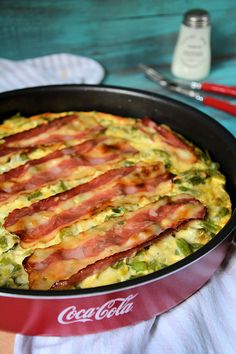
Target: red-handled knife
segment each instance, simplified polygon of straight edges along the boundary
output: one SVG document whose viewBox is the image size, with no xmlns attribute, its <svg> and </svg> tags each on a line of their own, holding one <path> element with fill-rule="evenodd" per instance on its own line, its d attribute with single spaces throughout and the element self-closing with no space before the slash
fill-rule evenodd
<svg viewBox="0 0 236 354">
<path fill-rule="evenodd" d="M 226 95 L 234 97 L 236 97 L 236 86 L 228 86 L 217 84 L 206 82 L 201 82 L 203 83 L 197 82 L 192 82 L 191 84 L 191 88 L 203 91 L 210 92 L 218 94 Z"/>
</svg>

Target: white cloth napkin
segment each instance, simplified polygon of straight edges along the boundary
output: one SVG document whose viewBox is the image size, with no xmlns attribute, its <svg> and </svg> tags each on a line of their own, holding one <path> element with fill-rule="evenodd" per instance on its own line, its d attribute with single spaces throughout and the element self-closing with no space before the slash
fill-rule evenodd
<svg viewBox="0 0 236 354">
<path fill-rule="evenodd" d="M 167 354 L 236 354 L 236 249 L 233 245 L 225 261 L 212 278 L 204 287 L 186 301 L 164 314 L 133 326 L 98 334 L 68 337 L 47 337 L 16 335 L 14 350 L 14 354 L 75 354 L 80 353 L 93 354 L 97 353 L 108 354 L 152 354 L 156 353 Z M 0 58 L 0 91 L 6 91 L 18 88 L 42 85 L 68 83 L 77 83 L 96 84 L 102 81 L 104 75 L 104 71 L 100 64 L 92 59 L 65 54 L 57 54 L 49 56 L 16 62 Z"/>
<path fill-rule="evenodd" d="M 19 61 L 14 61 L 6 59 L 0 59 L 0 92 L 28 87 L 57 84 L 97 84 L 101 82 L 105 74 L 102 66 L 95 60 L 85 57 L 62 53 L 52 55 Z"/>
</svg>

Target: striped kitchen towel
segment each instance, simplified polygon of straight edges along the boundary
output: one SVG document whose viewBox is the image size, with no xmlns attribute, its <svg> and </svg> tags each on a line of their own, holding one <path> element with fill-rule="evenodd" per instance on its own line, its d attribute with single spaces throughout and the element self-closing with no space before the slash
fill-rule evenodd
<svg viewBox="0 0 236 354">
<path fill-rule="evenodd" d="M 0 92 L 27 87 L 40 86 L 56 84 L 98 84 L 103 80 L 105 72 L 102 66 L 96 61 L 90 58 L 68 54 L 60 53 L 62 54 L 57 54 L 19 61 L 14 61 L 6 59 L 0 59 Z"/>
</svg>

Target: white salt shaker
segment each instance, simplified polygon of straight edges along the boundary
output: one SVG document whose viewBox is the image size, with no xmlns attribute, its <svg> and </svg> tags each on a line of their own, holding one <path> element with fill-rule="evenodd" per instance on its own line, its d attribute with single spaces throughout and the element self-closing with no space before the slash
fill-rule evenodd
<svg viewBox="0 0 236 354">
<path fill-rule="evenodd" d="M 210 32 L 211 29 L 210 24 L 210 18 L 207 11 L 199 9 L 195 9 L 189 11 L 184 14 L 184 18 L 180 28 L 178 39 L 175 47 L 171 69 L 172 72 L 176 77 L 189 80 L 200 80 L 207 76 L 210 70 L 211 62 Z"/>
</svg>

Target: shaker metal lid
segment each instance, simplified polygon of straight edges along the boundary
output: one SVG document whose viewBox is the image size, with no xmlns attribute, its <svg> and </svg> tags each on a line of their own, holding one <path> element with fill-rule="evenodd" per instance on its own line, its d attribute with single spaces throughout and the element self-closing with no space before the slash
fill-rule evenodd
<svg viewBox="0 0 236 354">
<path fill-rule="evenodd" d="M 183 23 L 187 26 L 195 28 L 199 28 L 208 26 L 210 23 L 210 18 L 209 14 L 206 10 L 198 9 L 193 9 L 188 11 L 184 14 L 184 18 Z"/>
</svg>

